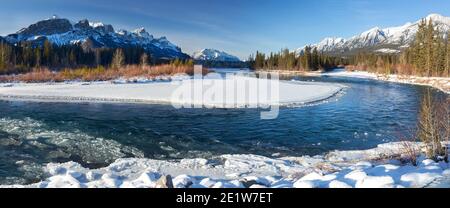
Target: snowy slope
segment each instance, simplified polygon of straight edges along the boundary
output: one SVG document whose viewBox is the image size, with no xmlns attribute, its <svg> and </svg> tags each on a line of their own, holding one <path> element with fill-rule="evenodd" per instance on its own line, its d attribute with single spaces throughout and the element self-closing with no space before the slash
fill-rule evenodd
<svg viewBox="0 0 450 208">
<path fill-rule="evenodd" d="M 415 34 L 417 33 L 419 24 L 420 24 L 421 20 L 419 20 L 413 23 L 407 23 L 401 26 L 384 28 L 375 27 L 358 35 L 356 35 L 348 39 L 340 38 L 326 38 L 317 44 L 307 45 L 313 48 L 317 48 L 320 52 L 337 53 L 350 53 L 357 50 L 370 50 L 382 53 L 395 53 L 403 48 L 408 47 L 410 43 L 414 40 Z M 424 20 L 428 22 L 431 20 L 435 26 L 440 32 L 445 33 L 450 30 L 450 17 L 446 17 L 439 14 L 429 14 Z M 306 46 L 295 50 L 299 53 L 303 51 Z"/>
<path fill-rule="evenodd" d="M 196 52 L 193 54 L 193 58 L 197 60 L 206 61 L 216 61 L 235 62 L 240 62 L 241 60 L 237 57 L 229 54 L 225 52 L 213 49 L 203 49 L 203 50 Z"/>
<path fill-rule="evenodd" d="M 39 46 L 46 40 L 58 45 L 82 44 L 90 40 L 94 44 L 86 44 L 90 48 L 99 48 L 101 47 L 112 48 L 132 46 L 140 46 L 147 50 L 154 58 L 188 58 L 189 56 L 183 53 L 179 47 L 172 43 L 165 37 L 155 38 L 143 28 L 139 28 L 131 32 L 124 30 L 120 30 L 116 31 L 112 25 L 90 21 L 86 19 L 79 21 L 75 23 L 69 20 L 54 16 L 51 18 L 40 21 L 5 37 L 8 42 L 15 43 L 23 41 L 27 41 Z"/>
</svg>

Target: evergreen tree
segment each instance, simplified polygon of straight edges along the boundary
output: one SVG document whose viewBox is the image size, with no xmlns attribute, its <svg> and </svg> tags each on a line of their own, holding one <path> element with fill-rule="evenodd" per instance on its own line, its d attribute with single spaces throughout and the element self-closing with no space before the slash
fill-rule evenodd
<svg viewBox="0 0 450 208">
<path fill-rule="evenodd" d="M 437 45 L 437 41 L 433 23 L 431 19 L 430 19 L 428 25 L 427 23 L 426 36 L 426 40 L 425 44 L 426 48 L 426 63 L 425 67 L 427 76 L 431 76 L 432 74 L 433 69 L 435 69 L 436 62 L 436 53 L 435 55 L 436 50 L 435 49 Z"/>
<path fill-rule="evenodd" d="M 0 72 L 4 72 L 7 68 L 8 67 L 11 54 L 11 47 L 4 43 L 0 42 Z"/>
<path fill-rule="evenodd" d="M 95 65 L 98 66 L 102 64 L 102 63 L 101 59 L 102 61 L 101 53 L 100 49 L 95 49 Z"/>
<path fill-rule="evenodd" d="M 188 66 L 193 67 L 194 65 L 194 60 L 192 59 L 190 59 L 186 61 L 185 65 Z"/>
<path fill-rule="evenodd" d="M 35 61 L 34 66 L 39 67 L 41 66 L 41 52 L 40 48 L 35 48 Z"/>
<path fill-rule="evenodd" d="M 70 50 L 68 58 L 69 60 L 69 65 L 72 66 L 76 66 L 77 64 L 77 57 L 74 50 Z"/>
<path fill-rule="evenodd" d="M 449 77 L 450 75 L 450 34 L 448 31 L 447 33 L 446 45 L 445 60 L 445 76 Z"/>
<path fill-rule="evenodd" d="M 255 63 L 255 67 L 256 69 L 260 69 L 264 68 L 265 62 L 265 56 L 264 54 L 259 52 L 259 51 L 256 52 Z"/>
<path fill-rule="evenodd" d="M 52 45 L 47 39 L 44 43 L 44 50 L 43 54 L 44 60 L 44 64 L 48 66 L 52 64 L 52 60 L 51 60 L 53 55 L 52 52 Z"/>
<path fill-rule="evenodd" d="M 319 63 L 319 57 L 318 52 L 316 47 L 314 47 L 311 58 L 311 68 L 314 70 L 318 69 L 320 64 Z"/>
<path fill-rule="evenodd" d="M 311 48 L 308 46 L 306 47 L 305 48 L 303 62 L 303 69 L 306 70 L 310 70 L 311 68 L 311 50 L 310 52 Z"/>
</svg>

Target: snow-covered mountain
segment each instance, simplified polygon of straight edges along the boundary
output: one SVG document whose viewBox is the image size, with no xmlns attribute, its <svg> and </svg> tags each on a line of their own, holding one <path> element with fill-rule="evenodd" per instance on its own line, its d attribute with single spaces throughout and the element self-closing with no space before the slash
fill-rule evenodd
<svg viewBox="0 0 450 208">
<path fill-rule="evenodd" d="M 59 45 L 80 44 L 87 50 L 104 47 L 107 48 L 114 48 L 132 46 L 141 46 L 155 58 L 163 59 L 184 58 L 189 58 L 189 56 L 181 51 L 181 49 L 172 43 L 165 37 L 155 38 L 151 35 L 142 27 L 131 32 L 124 30 L 120 30 L 116 31 L 112 25 L 101 23 L 103 22 L 92 22 L 86 19 L 80 21 L 75 23 L 63 18 L 54 17 L 40 21 L 3 38 L 8 42 L 14 44 L 21 42 L 30 42 L 33 44 L 43 44 L 46 39 L 55 44 Z"/>
<path fill-rule="evenodd" d="M 316 48 L 321 52 L 336 54 L 349 54 L 360 51 L 372 51 L 380 53 L 397 53 L 411 44 L 418 30 L 421 19 L 413 23 L 407 23 L 401 26 L 384 28 L 375 27 L 358 35 L 352 37 L 348 39 L 340 38 L 326 38 L 318 44 L 307 45 L 312 48 Z M 424 18 L 428 23 L 430 19 L 438 30 L 443 33 L 447 33 L 450 29 L 450 17 L 446 17 L 439 14 L 431 14 Z M 306 46 L 295 50 L 298 52 L 302 52 Z"/>
<path fill-rule="evenodd" d="M 196 52 L 193 54 L 193 58 L 196 60 L 205 61 L 214 61 L 233 62 L 240 62 L 241 60 L 237 57 L 229 54 L 225 52 L 213 49 L 203 49 L 203 50 Z"/>
</svg>

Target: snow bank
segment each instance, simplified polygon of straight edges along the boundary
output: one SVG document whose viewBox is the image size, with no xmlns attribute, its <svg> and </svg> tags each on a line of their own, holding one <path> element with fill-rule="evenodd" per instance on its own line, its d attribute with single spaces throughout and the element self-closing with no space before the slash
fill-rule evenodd
<svg viewBox="0 0 450 208">
<path fill-rule="evenodd" d="M 70 162 L 61 164 L 51 163 L 44 168 L 49 177 L 41 182 L 25 186 L 17 185 L 2 187 L 38 187 L 42 188 L 59 187 L 69 187 L 73 188 L 86 187 L 90 188 L 101 187 L 126 188 L 150 188 L 161 187 L 161 181 L 171 179 L 174 188 L 263 188 L 267 187 L 276 188 L 396 188 L 411 187 L 429 187 L 431 183 L 441 187 L 447 184 L 440 181 L 450 176 L 450 165 L 443 162 L 438 163 L 420 156 L 417 166 L 401 163 L 398 157 L 398 153 L 390 152 L 387 150 L 398 150 L 400 143 L 387 143 L 370 150 L 352 151 L 335 151 L 329 155 L 309 157 L 309 156 L 272 159 L 266 157 L 254 155 L 224 155 L 210 159 L 184 159 L 180 161 L 168 161 L 132 158 L 128 159 L 119 159 L 107 167 L 99 169 L 87 169 L 74 162 Z M 379 158 L 374 158 L 377 153 Z"/>
<path fill-rule="evenodd" d="M 345 70 L 346 69 L 337 69 L 330 72 L 327 72 L 319 74 L 320 75 L 332 76 L 341 77 L 350 77 L 359 78 L 372 79 L 376 79 L 377 77 L 377 75 L 373 73 L 371 73 L 364 71 L 354 71 L 350 72 Z"/>
<path fill-rule="evenodd" d="M 375 52 L 390 54 L 394 54 L 402 52 L 399 50 L 387 48 L 383 48 L 381 49 L 375 50 Z"/>
<path fill-rule="evenodd" d="M 258 105 L 281 105 L 302 104 L 314 102 L 326 99 L 332 96 L 341 90 L 344 86 L 334 84 L 280 81 L 269 80 L 265 81 L 252 77 L 235 76 L 225 79 L 221 78 L 199 79 L 187 79 L 184 77 L 172 77 L 161 81 L 157 81 L 135 78 L 132 84 L 127 80 L 115 80 L 111 82 L 102 82 L 84 83 L 80 82 L 60 83 L 50 83 L 28 84 L 23 83 L 11 84 L 0 87 L 0 98 L 9 99 L 46 100 L 69 101 L 90 101 L 121 102 L 166 103 L 189 105 L 199 105 L 230 108 L 234 107 Z M 195 87 L 201 86 L 200 92 L 204 96 L 177 96 L 181 93 L 190 92 Z M 277 98 L 272 96 L 274 92 L 278 94 Z M 260 96 L 261 93 L 271 95 L 269 96 Z M 212 99 L 205 95 L 214 95 Z M 248 86 L 258 86 L 258 88 L 253 88 Z M 241 85 L 238 83 L 243 83 L 248 85 Z"/>
<path fill-rule="evenodd" d="M 446 93 L 450 93 L 450 78 L 446 77 L 421 77 L 415 76 L 393 75 L 382 75 L 368 72 L 364 71 L 354 71 L 350 72 L 343 69 L 333 70 L 335 71 L 318 74 L 313 74 L 317 76 L 321 76 L 325 75 L 327 76 L 346 77 L 350 77 L 367 79 L 371 79 L 385 81 L 398 83 L 411 84 L 417 85 L 430 86 L 438 89 Z"/>
</svg>

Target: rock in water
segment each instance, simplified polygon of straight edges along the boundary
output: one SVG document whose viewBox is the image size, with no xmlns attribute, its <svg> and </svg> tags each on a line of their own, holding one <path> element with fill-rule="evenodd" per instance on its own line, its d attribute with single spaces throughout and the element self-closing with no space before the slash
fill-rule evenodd
<svg viewBox="0 0 450 208">
<path fill-rule="evenodd" d="M 159 180 L 156 183 L 155 188 L 174 188 L 172 181 L 172 177 L 169 175 L 164 175 L 166 176 L 161 176 Z"/>
</svg>

